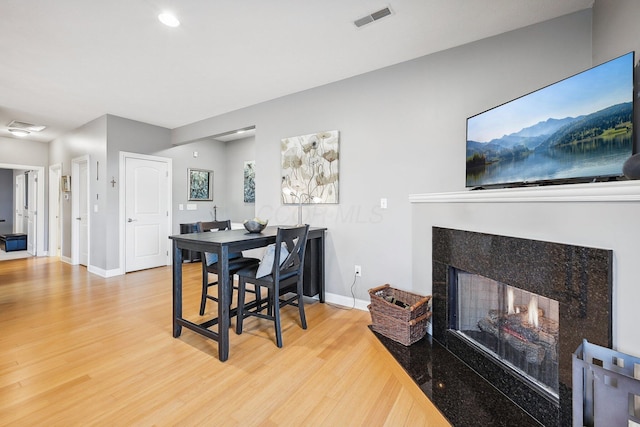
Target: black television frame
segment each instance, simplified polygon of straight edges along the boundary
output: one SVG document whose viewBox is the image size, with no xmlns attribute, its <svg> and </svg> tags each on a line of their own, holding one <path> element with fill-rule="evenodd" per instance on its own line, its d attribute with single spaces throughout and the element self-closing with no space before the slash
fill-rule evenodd
<svg viewBox="0 0 640 427">
<path fill-rule="evenodd" d="M 623 162 L 635 152 L 635 52 L 632 51 L 536 90 L 467 118 L 466 129 L 466 152 L 465 185 L 467 189 L 504 188 L 610 181 L 626 179 L 622 172 Z M 507 161 L 502 165 L 509 166 L 507 162 L 513 162 L 512 169 L 517 162 L 521 162 L 533 152 L 540 157 L 546 156 L 544 149 L 548 150 L 546 155 L 560 154 L 558 147 L 548 145 L 541 148 L 532 145 L 536 143 L 534 138 L 527 140 L 518 135 L 550 122 L 557 123 L 564 122 L 578 128 L 581 121 L 595 120 L 600 118 L 599 114 L 604 115 L 608 114 L 613 115 L 618 114 L 622 117 L 629 117 L 624 134 L 612 136 L 618 129 L 608 128 L 611 132 L 604 137 L 609 139 L 616 138 L 624 139 L 624 149 L 616 148 L 616 154 L 619 158 L 613 164 L 621 166 L 618 170 L 605 173 L 583 174 L 577 173 L 570 175 L 527 178 L 532 175 L 522 174 L 521 179 L 507 179 L 497 182 L 483 182 L 469 175 L 486 173 L 489 168 L 498 169 L 500 161 Z M 545 94 L 553 94 L 554 89 L 562 94 L 561 89 L 592 74 L 596 75 L 617 62 L 626 68 L 629 58 L 631 62 L 630 71 L 623 70 L 626 77 L 630 77 L 630 83 L 625 79 L 624 84 L 631 83 L 631 87 L 626 88 L 624 103 L 613 104 L 587 114 L 578 114 L 574 116 L 552 117 L 551 108 L 547 119 L 529 125 L 517 131 L 489 141 L 478 142 L 470 139 L 470 121 L 492 114 L 501 109 L 517 105 Z M 503 151 L 491 158 L 486 157 L 474 166 L 471 154 L 481 144 L 488 144 L 485 153 L 492 153 L 491 148 L 497 147 Z M 502 147 L 495 142 L 501 140 L 517 148 L 510 152 L 508 146 Z M 545 137 L 539 136 L 540 140 L 550 144 L 557 140 L 548 135 Z M 572 144 L 578 144 L 574 139 L 569 144 L 561 145 L 560 149 L 571 151 Z M 517 146 L 519 137 L 532 146 Z M 559 127 L 551 134 L 558 132 L 561 136 L 563 127 Z M 585 141 L 594 145 L 598 143 L 593 139 Z M 620 110 L 616 112 L 611 108 L 619 106 Z M 583 92 L 567 93 L 576 96 Z M 601 98 L 589 98 L 592 102 Z M 603 146 L 596 148 L 605 150 Z M 560 160 L 559 164 L 566 166 Z M 575 161 L 575 157 L 569 159 Z M 563 130 L 568 133 L 568 129 Z M 622 159 L 623 154 L 626 158 Z"/>
</svg>

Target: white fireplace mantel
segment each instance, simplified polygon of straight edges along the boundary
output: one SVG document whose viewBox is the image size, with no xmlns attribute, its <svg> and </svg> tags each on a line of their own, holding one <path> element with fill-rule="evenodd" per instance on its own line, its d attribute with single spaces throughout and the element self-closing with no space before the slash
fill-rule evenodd
<svg viewBox="0 0 640 427">
<path fill-rule="evenodd" d="M 627 181 L 588 183 L 565 185 L 498 189 L 470 190 L 458 192 L 415 194 L 409 195 L 409 202 L 414 203 L 523 203 L 529 202 L 533 203 L 546 202 L 631 202 L 640 201 L 640 180 L 635 181 Z"/>
</svg>

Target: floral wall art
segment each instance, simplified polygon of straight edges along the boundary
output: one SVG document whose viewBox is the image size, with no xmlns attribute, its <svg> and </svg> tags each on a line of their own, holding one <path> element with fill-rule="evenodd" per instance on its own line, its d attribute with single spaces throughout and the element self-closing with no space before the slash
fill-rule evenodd
<svg viewBox="0 0 640 427">
<path fill-rule="evenodd" d="M 281 165 L 282 171 L 281 191 L 283 204 L 312 203 L 339 203 L 339 131 L 335 130 L 282 139 L 281 143 L 282 161 Z"/>
<path fill-rule="evenodd" d="M 255 203 L 255 161 L 244 161 L 244 203 Z"/>
</svg>

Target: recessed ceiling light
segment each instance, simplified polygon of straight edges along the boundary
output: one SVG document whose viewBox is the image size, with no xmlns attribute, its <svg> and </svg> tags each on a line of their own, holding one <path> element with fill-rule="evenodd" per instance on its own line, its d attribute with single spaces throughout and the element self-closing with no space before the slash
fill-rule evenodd
<svg viewBox="0 0 640 427">
<path fill-rule="evenodd" d="M 165 25 L 171 27 L 176 27 L 180 25 L 180 21 L 176 18 L 176 16 L 171 13 L 167 12 L 165 12 L 158 15 L 158 19 Z"/>
<path fill-rule="evenodd" d="M 9 132 L 15 136 L 22 137 L 24 137 L 30 134 L 30 132 L 26 130 L 22 129 L 9 129 Z"/>
</svg>

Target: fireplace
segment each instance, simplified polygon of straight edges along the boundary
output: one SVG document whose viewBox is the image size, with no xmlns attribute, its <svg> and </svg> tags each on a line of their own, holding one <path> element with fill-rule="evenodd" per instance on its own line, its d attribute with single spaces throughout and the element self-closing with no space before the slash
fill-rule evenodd
<svg viewBox="0 0 640 427">
<path fill-rule="evenodd" d="M 611 274 L 612 252 L 608 250 L 433 227 L 433 337 L 455 355 L 542 424 L 560 426 L 571 425 L 572 403 L 572 354 L 584 338 L 601 346 L 611 347 Z"/>
<path fill-rule="evenodd" d="M 503 365 L 505 369 L 513 371 L 542 392 L 548 393 L 551 399 L 558 400 L 558 366 L 559 306 L 558 301 L 499 282 L 481 275 L 455 270 L 454 277 L 455 285 L 452 291 L 457 302 L 452 308 L 453 328 L 461 337 Z"/>
</svg>

